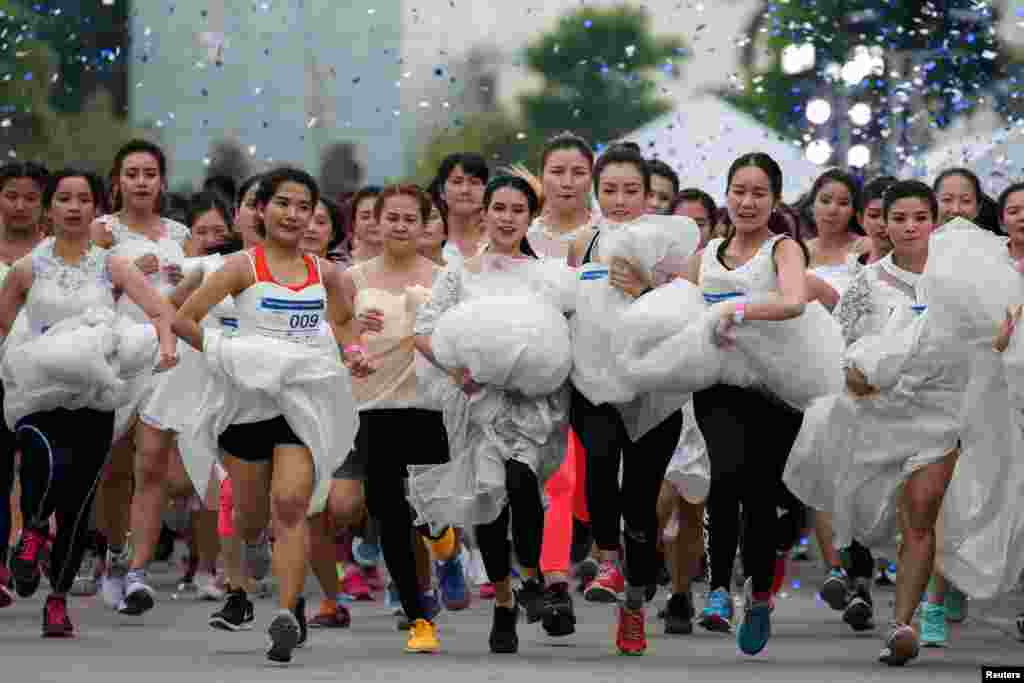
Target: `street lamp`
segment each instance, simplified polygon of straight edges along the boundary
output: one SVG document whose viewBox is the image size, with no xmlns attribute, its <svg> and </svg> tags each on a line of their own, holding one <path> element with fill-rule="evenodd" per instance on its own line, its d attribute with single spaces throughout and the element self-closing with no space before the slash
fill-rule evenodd
<svg viewBox="0 0 1024 683">
<path fill-rule="evenodd" d="M 819 139 L 811 142 L 807 147 L 805 151 L 805 155 L 808 160 L 816 165 L 822 166 L 826 164 L 832 156 L 833 150 L 832 146 L 825 140 Z"/>
<path fill-rule="evenodd" d="M 806 108 L 805 116 L 812 124 L 821 125 L 825 123 L 831 118 L 832 112 L 832 106 L 827 100 L 820 98 L 809 101 Z"/>
</svg>

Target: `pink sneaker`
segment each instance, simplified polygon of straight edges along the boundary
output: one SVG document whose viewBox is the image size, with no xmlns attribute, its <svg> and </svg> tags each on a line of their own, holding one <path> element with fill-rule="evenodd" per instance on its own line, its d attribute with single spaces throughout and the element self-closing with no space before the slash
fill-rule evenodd
<svg viewBox="0 0 1024 683">
<path fill-rule="evenodd" d="M 386 589 L 386 581 L 383 574 L 378 566 L 368 568 L 364 568 L 362 573 L 372 592 L 383 591 Z"/>
<path fill-rule="evenodd" d="M 618 568 L 611 562 L 606 561 L 600 563 L 598 575 L 589 585 L 584 594 L 584 599 L 589 602 L 613 603 L 622 600 L 625 589 L 624 578 Z"/>
<path fill-rule="evenodd" d="M 342 591 L 348 595 L 355 601 L 373 601 L 374 597 L 365 577 L 358 567 L 350 564 L 342 581 Z"/>
<path fill-rule="evenodd" d="M 480 584 L 479 594 L 481 599 L 488 600 L 495 599 L 496 595 L 496 589 L 493 583 L 486 583 L 481 585 Z"/>
</svg>

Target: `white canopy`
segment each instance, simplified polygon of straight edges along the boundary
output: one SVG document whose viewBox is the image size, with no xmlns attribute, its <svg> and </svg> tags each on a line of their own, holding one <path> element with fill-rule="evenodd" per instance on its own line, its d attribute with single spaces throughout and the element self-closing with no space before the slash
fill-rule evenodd
<svg viewBox="0 0 1024 683">
<path fill-rule="evenodd" d="M 1024 127 L 1002 127 L 991 132 L 963 138 L 930 151 L 905 171 L 904 175 L 920 178 L 931 182 L 942 170 L 953 167 L 966 167 L 977 174 L 985 191 L 994 198 L 1011 183 L 1024 180 Z"/>
<path fill-rule="evenodd" d="M 703 97 L 681 103 L 676 110 L 627 135 L 625 139 L 639 144 L 645 157 L 661 159 L 680 174 L 681 187 L 696 187 L 704 190 L 720 203 L 725 199 L 727 170 L 736 158 L 750 152 L 765 152 L 774 158 L 782 168 L 784 179 L 783 196 L 786 201 L 793 201 L 809 189 L 814 180 L 825 169 L 807 161 L 799 145 L 784 139 L 748 115 L 737 110 L 716 97 Z"/>
</svg>

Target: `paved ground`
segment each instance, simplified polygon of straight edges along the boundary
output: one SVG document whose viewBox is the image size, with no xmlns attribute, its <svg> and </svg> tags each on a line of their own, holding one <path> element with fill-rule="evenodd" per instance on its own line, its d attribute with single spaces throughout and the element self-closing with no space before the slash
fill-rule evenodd
<svg viewBox="0 0 1024 683">
<path fill-rule="evenodd" d="M 493 681 L 621 682 L 633 678 L 645 681 L 858 681 L 979 681 L 981 664 L 1024 665 L 1024 644 L 1017 642 L 1012 618 L 1024 605 L 1024 596 L 1016 594 L 997 602 L 971 605 L 971 619 L 951 631 L 952 648 L 925 651 L 919 660 L 905 669 L 889 669 L 874 662 L 881 643 L 879 634 L 856 636 L 813 593 L 818 573 L 812 564 L 802 563 L 779 600 L 773 623 L 774 636 L 765 652 L 753 658 L 738 653 L 733 638 L 697 630 L 691 637 L 665 636 L 649 608 L 650 653 L 644 658 L 620 658 L 612 652 L 612 609 L 578 602 L 580 625 L 577 635 L 554 643 L 536 626 L 520 625 L 520 655 L 495 657 L 487 649 L 491 606 L 478 600 L 468 612 L 444 614 L 439 621 L 444 653 L 435 657 L 403 654 L 404 639 L 380 601 L 355 606 L 353 627 L 346 631 L 311 631 L 311 643 L 288 668 L 269 667 L 264 658 L 265 628 L 274 604 L 266 600 L 256 601 L 257 628 L 249 633 L 231 634 L 210 630 L 205 620 L 217 605 L 172 600 L 173 575 L 163 575 L 159 607 L 140 620 L 121 617 L 107 610 L 97 598 L 76 599 L 71 605 L 79 636 L 71 641 L 45 641 L 38 636 L 43 593 L 0 612 L 0 681 L 7 683 L 74 680 L 119 683 L 294 681 L 317 680 L 482 682 Z M 877 592 L 879 622 L 884 624 L 891 614 L 891 592 Z"/>
</svg>

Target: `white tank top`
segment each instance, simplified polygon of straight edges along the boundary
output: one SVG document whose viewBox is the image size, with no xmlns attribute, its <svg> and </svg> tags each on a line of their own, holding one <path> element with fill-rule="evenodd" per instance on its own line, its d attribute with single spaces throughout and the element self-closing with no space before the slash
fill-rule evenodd
<svg viewBox="0 0 1024 683">
<path fill-rule="evenodd" d="M 212 308 L 201 323 L 204 328 L 211 329 L 222 329 L 226 331 L 237 331 L 238 327 L 237 313 L 234 298 L 228 296 Z M 186 259 L 186 268 L 188 271 L 190 261 L 203 272 L 203 280 L 222 268 L 225 262 L 225 256 L 216 253 L 200 257 Z"/>
<path fill-rule="evenodd" d="M 319 262 L 316 257 L 308 254 L 303 254 L 307 267 L 307 280 L 300 285 L 282 285 L 275 280 L 268 267 L 264 248 L 261 244 L 247 253 L 253 268 L 255 283 L 234 298 L 237 320 L 238 335 L 257 335 L 315 346 L 324 346 L 335 343 L 327 319 L 327 294 L 321 278 Z"/>
<path fill-rule="evenodd" d="M 63 320 L 83 313 L 92 308 L 115 308 L 112 283 L 107 265 L 108 251 L 95 246 L 91 247 L 78 264 L 68 264 L 54 254 L 55 239 L 51 237 L 44 240 L 26 256 L 32 260 L 33 281 L 26 298 L 23 310 L 33 337 L 41 335 L 53 325 Z"/>
<path fill-rule="evenodd" d="M 739 298 L 748 299 L 752 296 L 778 292 L 778 279 L 773 256 L 774 245 L 785 235 L 774 235 L 765 241 L 750 260 L 734 269 L 730 269 L 723 265 L 717 255 L 723 239 L 717 238 L 710 240 L 703 252 L 700 271 L 700 284 L 706 303 L 711 304 L 721 301 Z"/>
</svg>

